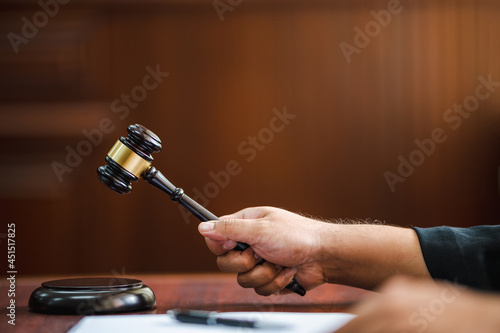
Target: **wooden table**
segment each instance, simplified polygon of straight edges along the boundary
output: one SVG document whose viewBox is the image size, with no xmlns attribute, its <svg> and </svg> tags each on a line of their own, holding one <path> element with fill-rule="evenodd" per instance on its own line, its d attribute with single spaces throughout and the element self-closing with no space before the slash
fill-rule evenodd
<svg viewBox="0 0 500 333">
<path fill-rule="evenodd" d="M 222 311 L 274 311 L 297 312 L 345 312 L 349 305 L 367 296 L 370 292 L 360 289 L 336 285 L 324 285 L 308 292 L 306 296 L 302 297 L 295 294 L 265 297 L 257 295 L 252 289 L 241 288 L 236 282 L 235 275 L 221 274 L 179 274 L 177 275 L 152 275 L 130 276 L 126 277 L 141 279 L 144 283 L 152 288 L 156 295 L 157 303 L 156 309 L 140 312 L 146 314 L 164 314 L 168 309 L 177 308 L 183 308 Z M 30 312 L 27 307 L 29 297 L 32 291 L 40 286 L 41 282 L 56 279 L 63 277 L 43 277 L 18 278 L 16 282 L 16 315 L 15 326 L 8 324 L 7 309 L 9 299 L 7 295 L 9 288 L 4 278 L 0 284 L 0 332 L 45 332 L 49 333 L 66 332 L 84 316 L 72 315 L 45 315 Z"/>
</svg>

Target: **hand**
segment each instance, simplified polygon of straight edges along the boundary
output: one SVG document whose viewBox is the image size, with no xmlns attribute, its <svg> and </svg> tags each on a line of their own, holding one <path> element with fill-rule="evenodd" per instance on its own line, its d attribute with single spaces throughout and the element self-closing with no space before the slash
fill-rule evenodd
<svg viewBox="0 0 500 333">
<path fill-rule="evenodd" d="M 238 282 L 242 287 L 253 288 L 259 295 L 270 295 L 280 292 L 289 293 L 283 288 L 295 277 L 307 291 L 325 282 L 321 264 L 321 238 L 322 232 L 329 224 L 311 219 L 280 209 L 269 207 L 261 207 L 244 209 L 234 214 L 221 217 L 219 221 L 202 222 L 199 226 L 199 231 L 203 235 L 210 250 L 218 256 L 217 261 L 219 267 L 222 271 L 238 273 Z M 242 252 L 232 251 L 238 241 L 249 244 L 251 247 Z M 262 265 L 257 265 L 261 257 L 267 261 Z"/>
<path fill-rule="evenodd" d="M 436 283 L 430 280 L 419 280 L 399 277 L 391 279 L 381 290 L 382 295 L 377 295 L 354 308 L 352 312 L 358 316 L 335 333 L 445 333 L 449 332 L 458 333 L 489 333 L 500 332 L 500 296 L 496 296 L 469 291 L 449 283 Z"/>
</svg>

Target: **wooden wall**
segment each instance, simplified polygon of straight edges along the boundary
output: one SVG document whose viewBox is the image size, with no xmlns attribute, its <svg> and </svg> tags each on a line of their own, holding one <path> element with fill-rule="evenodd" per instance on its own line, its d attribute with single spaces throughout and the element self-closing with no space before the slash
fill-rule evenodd
<svg viewBox="0 0 500 333">
<path fill-rule="evenodd" d="M 219 17 L 211 1 L 92 1 L 62 3 L 57 13 L 33 37 L 18 45 L 17 54 L 8 37 L 10 31 L 22 36 L 23 16 L 30 20 L 41 9 L 36 1 L 3 1 L 0 7 L 0 208 L 2 247 L 8 223 L 16 222 L 18 267 L 21 274 L 56 274 L 164 272 L 216 270 L 215 259 L 197 232 L 195 218 L 185 219 L 176 205 L 164 194 L 143 182 L 134 184 L 132 194 L 120 197 L 98 182 L 95 171 L 118 136 L 125 135 L 128 124 L 142 123 L 160 136 L 165 146 L 153 162 L 171 181 L 191 195 L 199 191 L 213 197 L 200 200 L 218 216 L 253 205 L 271 205 L 323 217 L 373 218 L 404 226 L 495 224 L 499 222 L 500 108 L 500 86 L 495 86 L 474 112 L 466 113 L 459 126 L 456 112 L 447 111 L 475 94 L 479 76 L 500 82 L 500 4 L 496 1 L 401 1 L 385 27 L 375 25 L 372 11 L 387 10 L 390 1 L 244 1 Z M 126 107 L 121 94 L 139 94 L 149 67 L 170 73 L 136 105 Z M 399 155 L 408 160 L 411 154 L 419 166 L 392 190 L 385 177 L 387 171 L 398 175 Z M 372 37 L 347 60 L 340 46 L 355 45 L 356 27 L 365 30 L 367 23 Z M 241 171 L 222 186 L 214 186 L 210 173 L 219 173 L 233 160 L 238 162 Z M 53 162 L 66 165 L 67 146 L 88 154 L 57 177 Z M 433 152 L 419 160 L 415 140 L 426 142 L 435 130 L 442 131 Z M 296 116 L 276 132 L 268 130 L 276 111 Z M 84 131 L 95 133 L 104 119 L 108 130 L 88 148 Z M 260 150 L 250 151 L 252 136 L 260 137 Z"/>
</svg>

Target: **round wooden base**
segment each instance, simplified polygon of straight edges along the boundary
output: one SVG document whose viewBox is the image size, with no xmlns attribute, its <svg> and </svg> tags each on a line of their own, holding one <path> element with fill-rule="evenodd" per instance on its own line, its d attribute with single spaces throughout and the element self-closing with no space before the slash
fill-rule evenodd
<svg viewBox="0 0 500 333">
<path fill-rule="evenodd" d="M 98 277 L 94 278 L 80 278 L 56 280 L 44 282 L 42 286 L 33 291 L 29 300 L 29 309 L 34 312 L 50 314 L 60 314 L 89 315 L 139 311 L 153 308 L 156 304 L 156 300 L 153 291 L 139 280 L 135 279 L 117 278 Z"/>
</svg>

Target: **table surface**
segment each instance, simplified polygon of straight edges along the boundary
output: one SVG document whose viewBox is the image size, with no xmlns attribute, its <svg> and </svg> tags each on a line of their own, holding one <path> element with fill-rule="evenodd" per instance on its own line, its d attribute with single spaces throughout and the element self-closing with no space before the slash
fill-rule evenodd
<svg viewBox="0 0 500 333">
<path fill-rule="evenodd" d="M 337 285 L 324 285 L 310 291 L 303 297 L 294 294 L 264 297 L 258 295 L 251 289 L 245 289 L 237 285 L 235 275 L 225 274 L 169 274 L 167 275 L 149 275 L 127 276 L 141 280 L 153 290 L 156 296 L 157 304 L 155 309 L 134 313 L 149 314 L 164 314 L 168 309 L 177 308 L 195 309 L 226 312 L 231 311 L 264 311 L 299 312 L 345 312 L 349 306 L 367 296 L 371 292 L 355 288 Z M 0 332 L 66 332 L 84 316 L 73 315 L 47 315 L 30 312 L 27 307 L 30 294 L 45 281 L 69 277 L 41 277 L 17 278 L 16 283 L 15 299 L 16 303 L 16 314 L 15 326 L 8 324 L 7 309 L 9 299 L 7 295 L 9 287 L 4 278 L 0 283 Z"/>
</svg>

